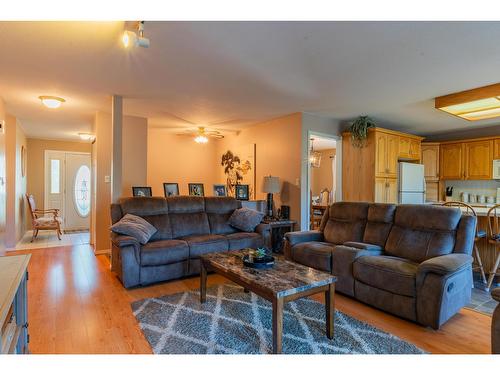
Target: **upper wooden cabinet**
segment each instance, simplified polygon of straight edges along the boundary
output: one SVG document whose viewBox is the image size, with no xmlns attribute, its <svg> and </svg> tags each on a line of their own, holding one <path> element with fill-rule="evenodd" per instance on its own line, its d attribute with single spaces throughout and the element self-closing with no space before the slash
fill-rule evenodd
<svg viewBox="0 0 500 375">
<path fill-rule="evenodd" d="M 469 180 L 492 179 L 492 174 L 493 146 L 493 141 L 489 140 L 477 141 L 464 143 L 464 178 Z"/>
<path fill-rule="evenodd" d="M 483 139 L 452 143 L 445 143 L 440 145 L 440 176 L 442 180 L 487 180 L 492 178 L 492 163 L 495 153 L 495 143 L 499 140 L 491 139 Z"/>
<path fill-rule="evenodd" d="M 424 174 L 426 181 L 439 181 L 439 162 L 440 164 L 439 155 L 439 143 L 422 143 L 421 148 L 421 161 L 424 166 Z"/>
<path fill-rule="evenodd" d="M 493 159 L 500 159 L 500 139 L 495 139 L 494 142 L 494 152 Z"/>
<path fill-rule="evenodd" d="M 381 177 L 397 177 L 397 168 L 399 145 L 399 137 L 394 135 L 382 132 L 376 132 L 375 137 L 376 150 L 375 151 L 376 158 L 375 171 L 376 176 Z"/>
<path fill-rule="evenodd" d="M 409 137 L 399 136 L 399 148 L 398 157 L 401 159 L 416 160 L 420 160 L 421 148 L 420 144 L 421 140 Z"/>
<path fill-rule="evenodd" d="M 464 178 L 463 157 L 463 143 L 454 143 L 452 144 L 445 144 L 441 145 L 439 153 L 440 153 L 440 175 L 441 179 L 446 180 L 459 180 Z"/>
</svg>

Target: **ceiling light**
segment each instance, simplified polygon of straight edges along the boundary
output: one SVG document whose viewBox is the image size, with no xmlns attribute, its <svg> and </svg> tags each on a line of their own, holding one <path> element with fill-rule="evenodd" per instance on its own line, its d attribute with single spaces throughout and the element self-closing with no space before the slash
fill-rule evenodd
<svg viewBox="0 0 500 375">
<path fill-rule="evenodd" d="M 500 117 L 500 84 L 491 85 L 435 98 L 435 108 L 470 121 L 475 121 L 493 118 Z"/>
<path fill-rule="evenodd" d="M 321 159 L 321 153 L 314 151 L 313 145 L 314 141 L 314 137 L 310 139 L 311 143 L 311 146 L 309 154 L 309 160 L 311 167 L 315 168 L 319 168 L 320 167 Z"/>
<path fill-rule="evenodd" d="M 199 126 L 197 135 L 194 139 L 195 142 L 200 144 L 204 144 L 208 143 L 208 138 L 205 134 L 205 130 L 204 127 L 200 127 Z"/>
<path fill-rule="evenodd" d="M 93 134 L 89 133 L 78 133 L 78 134 L 80 138 L 81 139 L 85 141 L 92 141 L 96 138 L 95 137 Z"/>
<path fill-rule="evenodd" d="M 141 47 L 148 48 L 150 45 L 150 40 L 144 36 L 144 21 L 140 21 L 137 25 L 137 32 L 127 30 L 126 29 L 122 35 L 122 43 L 125 48 L 134 47 Z"/>
<path fill-rule="evenodd" d="M 39 96 L 40 101 L 41 99 L 42 104 L 49 108 L 53 109 L 58 108 L 65 102 L 65 99 L 59 97 L 53 96 Z"/>
</svg>

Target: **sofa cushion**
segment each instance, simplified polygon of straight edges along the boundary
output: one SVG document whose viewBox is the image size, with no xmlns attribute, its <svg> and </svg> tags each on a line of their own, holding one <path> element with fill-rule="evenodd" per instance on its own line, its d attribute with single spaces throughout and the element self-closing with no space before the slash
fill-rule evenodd
<svg viewBox="0 0 500 375">
<path fill-rule="evenodd" d="M 203 197 L 187 196 L 176 196 L 172 197 L 168 197 L 166 200 L 168 203 L 169 213 L 196 213 L 205 212 L 205 201 Z"/>
<path fill-rule="evenodd" d="M 128 197 L 126 198 L 122 198 L 119 200 L 120 208 L 121 206 L 122 215 L 126 215 L 127 213 L 139 216 L 166 214 L 168 213 L 168 207 L 167 200 L 163 198 L 159 197 Z"/>
<path fill-rule="evenodd" d="M 452 253 L 454 249 L 456 237 L 456 230 L 461 217 L 461 212 L 459 209 L 439 206 L 425 205 L 401 205 L 396 208 L 395 220 L 390 232 L 385 248 L 386 254 L 408 259 L 419 263 L 436 256 L 444 255 Z"/>
<path fill-rule="evenodd" d="M 156 266 L 174 263 L 187 260 L 189 256 L 189 248 L 187 242 L 180 240 L 161 240 L 159 241 L 152 241 L 142 246 L 140 254 L 141 262 L 141 266 Z"/>
<path fill-rule="evenodd" d="M 334 245 L 326 242 L 315 242 L 304 242 L 296 245 L 291 248 L 291 256 L 292 260 L 301 264 L 317 269 L 329 272 L 331 272 L 331 265 L 332 253 Z"/>
<path fill-rule="evenodd" d="M 157 231 L 155 227 L 148 222 L 142 218 L 138 216 L 130 214 L 126 214 L 125 216 L 116 223 L 111 226 L 111 230 L 116 233 L 126 235 L 135 238 L 138 242 L 142 244 L 146 244 L 149 240 Z"/>
<path fill-rule="evenodd" d="M 199 235 L 204 235 L 210 233 L 210 229 L 206 212 L 200 212 L 198 213 L 173 213 L 169 214 L 172 231 L 173 238 L 181 238 L 186 236 Z"/>
<path fill-rule="evenodd" d="M 152 225 L 157 229 L 156 233 L 150 238 L 150 241 L 164 240 L 168 239 L 172 239 L 172 231 L 170 221 L 170 216 L 167 214 L 161 214 L 157 215 L 152 215 L 142 216 L 142 218 Z"/>
<path fill-rule="evenodd" d="M 387 239 L 393 223 L 396 205 L 390 204 L 375 203 L 369 205 L 366 227 L 363 236 L 363 242 L 377 245 L 383 247 L 385 246 Z"/>
<path fill-rule="evenodd" d="M 356 259 L 353 265 L 353 275 L 355 279 L 367 285 L 390 292 L 395 294 L 412 297 L 416 297 L 416 276 L 418 264 L 409 260 L 388 256 L 364 256 Z"/>
<path fill-rule="evenodd" d="M 222 235 L 218 235 L 207 234 L 203 235 L 199 235 L 183 237 L 182 239 L 188 243 L 189 249 L 189 255 L 190 259 L 197 258 L 201 255 L 206 253 L 227 251 L 229 246 L 228 239 Z"/>
<path fill-rule="evenodd" d="M 238 232 L 236 233 L 225 235 L 229 243 L 229 250 L 238 250 L 246 248 L 252 248 L 254 249 L 263 246 L 263 240 L 261 235 L 255 232 Z"/>
<path fill-rule="evenodd" d="M 369 204 L 361 202 L 338 202 L 330 206 L 328 212 L 328 219 L 324 228 L 324 235 L 325 241 L 335 244 L 342 244 L 349 241 L 362 242 L 367 216 Z"/>
<path fill-rule="evenodd" d="M 237 232 L 237 229 L 233 227 L 229 224 L 229 219 L 234 211 L 235 210 L 241 207 L 241 202 L 231 197 L 205 197 L 205 209 L 207 213 L 211 234 L 228 234 Z"/>
<path fill-rule="evenodd" d="M 229 224 L 234 227 L 242 231 L 246 232 L 250 232 L 254 231 L 256 226 L 261 222 L 264 216 L 264 213 L 244 207 L 237 209 L 232 213 L 229 219 Z"/>
</svg>

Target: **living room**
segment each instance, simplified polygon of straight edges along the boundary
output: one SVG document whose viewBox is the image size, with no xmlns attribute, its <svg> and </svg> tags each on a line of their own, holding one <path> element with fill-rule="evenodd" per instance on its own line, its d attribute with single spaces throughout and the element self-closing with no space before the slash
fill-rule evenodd
<svg viewBox="0 0 500 375">
<path fill-rule="evenodd" d="M 0 22 L 0 345 L 1 354 L 32 354 L 28 356 L 0 356 L 0 368 L 15 371 L 60 372 L 75 371 L 157 371 L 171 365 L 206 371 L 293 371 L 328 370 L 333 362 L 342 369 L 365 371 L 379 366 L 386 373 L 451 367 L 458 357 L 465 365 L 456 371 L 495 368 L 500 348 L 500 121 L 500 82 L 498 75 L 500 23 L 475 13 L 453 15 L 445 5 L 436 5 L 432 15 L 411 13 L 394 5 L 392 16 L 385 3 L 377 9 L 317 2 L 317 8 L 293 3 L 289 9 L 258 1 L 251 7 L 214 4 L 168 6 L 146 2 L 142 10 L 127 0 L 119 6 L 89 3 L 82 15 L 48 0 L 47 6 L 11 4 Z M 65 354 L 58 369 L 49 363 L 51 354 Z"/>
</svg>

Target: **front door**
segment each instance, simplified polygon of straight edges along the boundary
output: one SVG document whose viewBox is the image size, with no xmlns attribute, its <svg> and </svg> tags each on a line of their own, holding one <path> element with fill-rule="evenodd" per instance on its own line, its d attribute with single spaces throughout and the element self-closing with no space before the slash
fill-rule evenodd
<svg viewBox="0 0 500 375">
<path fill-rule="evenodd" d="M 45 208 L 56 208 L 60 210 L 60 214 L 62 221 L 62 226 L 64 230 L 88 230 L 90 226 L 90 164 L 91 158 L 89 153 L 77 153 L 58 151 L 47 151 L 45 165 Z"/>
</svg>

